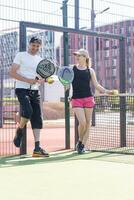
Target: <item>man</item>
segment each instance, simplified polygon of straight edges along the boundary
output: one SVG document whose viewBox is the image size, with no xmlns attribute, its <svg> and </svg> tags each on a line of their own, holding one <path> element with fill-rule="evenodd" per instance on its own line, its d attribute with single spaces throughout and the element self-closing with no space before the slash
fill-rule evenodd
<svg viewBox="0 0 134 200">
<path fill-rule="evenodd" d="M 38 64 L 42 59 L 41 57 L 37 55 L 38 52 L 41 46 L 41 42 L 40 38 L 32 37 L 29 43 L 28 50 L 25 52 L 19 52 L 16 56 L 14 60 L 10 71 L 10 75 L 15 79 L 16 79 L 16 87 L 15 92 L 18 98 L 21 108 L 21 119 L 14 138 L 14 145 L 19 148 L 22 140 L 23 134 L 22 130 L 29 120 L 31 121 L 31 124 L 34 136 L 35 143 L 35 147 L 33 151 L 33 157 L 49 157 L 49 154 L 45 150 L 40 147 L 40 129 L 42 129 L 43 124 L 42 120 L 42 116 L 40 102 L 39 85 L 44 83 L 44 79 L 35 80 L 36 75 L 37 77 L 36 70 Z"/>
</svg>

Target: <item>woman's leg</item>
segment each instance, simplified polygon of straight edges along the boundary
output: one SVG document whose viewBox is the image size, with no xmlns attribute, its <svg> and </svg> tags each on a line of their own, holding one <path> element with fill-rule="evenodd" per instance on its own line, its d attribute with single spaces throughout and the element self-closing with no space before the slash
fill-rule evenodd
<svg viewBox="0 0 134 200">
<path fill-rule="evenodd" d="M 89 138 L 91 124 L 92 116 L 93 108 L 85 108 L 84 111 L 85 111 L 86 123 L 86 129 L 84 133 L 84 136 L 82 142 L 84 145 L 85 147 L 86 145 L 86 144 Z"/>
<path fill-rule="evenodd" d="M 79 141 L 81 141 L 82 143 L 83 139 L 86 129 L 86 118 L 84 108 L 80 108 L 76 107 L 78 108 L 73 108 L 74 113 L 75 113 L 79 123 L 78 128 L 79 137 Z"/>
</svg>

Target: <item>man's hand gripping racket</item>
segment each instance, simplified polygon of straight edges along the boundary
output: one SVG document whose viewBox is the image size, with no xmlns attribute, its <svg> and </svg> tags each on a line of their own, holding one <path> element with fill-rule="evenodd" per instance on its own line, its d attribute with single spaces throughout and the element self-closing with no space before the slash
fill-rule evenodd
<svg viewBox="0 0 134 200">
<path fill-rule="evenodd" d="M 54 80 L 51 78 L 50 78 L 55 72 L 55 66 L 54 62 L 50 61 L 52 60 L 46 59 L 42 59 L 44 60 L 41 60 L 37 66 L 36 73 L 37 71 L 38 76 L 35 78 L 38 80 L 40 80 L 40 78 L 43 79 L 50 84 L 53 83 Z"/>
<path fill-rule="evenodd" d="M 38 74 L 35 79 L 36 81 L 34 84 L 37 83 L 42 84 L 40 83 L 49 82 L 47 83 L 52 84 L 54 82 L 53 78 L 50 77 L 55 73 L 55 66 L 54 62 L 50 61 L 52 60 L 46 59 L 42 59 L 44 60 L 41 60 L 37 66 L 36 71 L 37 75 Z M 31 88 L 33 84 L 32 84 L 31 85 L 30 89 Z"/>
</svg>

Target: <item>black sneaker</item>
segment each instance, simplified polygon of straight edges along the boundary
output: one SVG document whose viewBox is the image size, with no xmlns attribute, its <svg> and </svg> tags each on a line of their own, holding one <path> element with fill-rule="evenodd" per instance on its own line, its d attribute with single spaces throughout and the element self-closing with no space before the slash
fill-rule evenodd
<svg viewBox="0 0 134 200">
<path fill-rule="evenodd" d="M 85 153 L 85 149 L 84 144 L 81 143 L 78 148 L 78 154 L 82 154 Z"/>
<path fill-rule="evenodd" d="M 40 147 L 39 150 L 34 149 L 32 157 L 49 157 L 49 153 Z"/>
<path fill-rule="evenodd" d="M 22 129 L 18 127 L 16 131 L 16 134 L 13 141 L 15 146 L 19 148 L 21 144 L 22 138 L 23 136 Z"/>
</svg>

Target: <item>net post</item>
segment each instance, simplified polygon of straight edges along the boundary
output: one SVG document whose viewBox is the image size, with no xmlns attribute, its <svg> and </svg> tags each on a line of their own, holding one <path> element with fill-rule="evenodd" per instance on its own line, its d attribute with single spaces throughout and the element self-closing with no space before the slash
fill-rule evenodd
<svg viewBox="0 0 134 200">
<path fill-rule="evenodd" d="M 74 144 L 76 147 L 76 145 L 78 141 L 78 124 L 79 126 L 78 120 L 75 114 L 74 118 L 75 116 L 75 122 L 74 120 L 75 126 L 75 137 Z"/>
<path fill-rule="evenodd" d="M 96 125 L 96 117 L 95 112 L 95 108 L 94 106 L 92 116 L 92 120 L 91 125 L 94 126 Z"/>
<path fill-rule="evenodd" d="M 119 43 L 119 48 L 120 52 L 119 59 L 119 72 L 120 78 L 119 76 L 120 84 L 120 93 L 125 93 L 126 91 L 126 80 L 125 63 L 125 38 L 121 37 L 123 38 L 120 38 Z M 126 147 L 126 96 L 120 96 L 120 147 Z"/>
<path fill-rule="evenodd" d="M 19 31 L 19 49 L 20 53 L 22 51 L 26 51 L 26 26 L 24 22 L 20 22 Z M 27 128 L 26 125 L 23 129 L 23 135 L 22 144 L 20 148 L 20 155 L 23 155 L 27 153 Z M 21 106 L 20 108 L 20 113 L 21 111 Z"/>
</svg>

